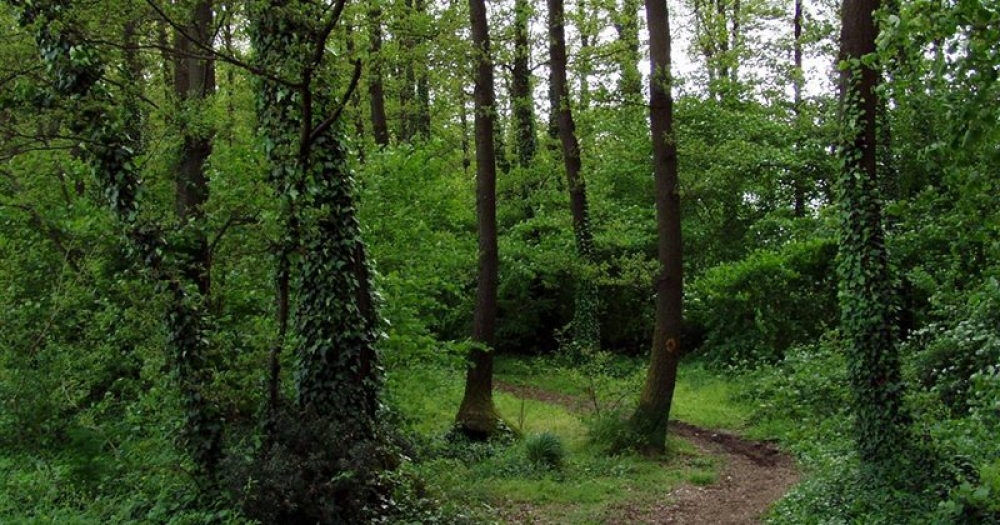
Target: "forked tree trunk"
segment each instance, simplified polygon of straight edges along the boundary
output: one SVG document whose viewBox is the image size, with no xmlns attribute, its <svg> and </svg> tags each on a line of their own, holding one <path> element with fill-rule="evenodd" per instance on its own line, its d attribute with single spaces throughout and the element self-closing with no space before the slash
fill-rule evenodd
<svg viewBox="0 0 1000 525">
<path fill-rule="evenodd" d="M 682 316 L 682 248 L 680 203 L 676 144 L 673 133 L 673 104 L 671 92 L 670 59 L 671 41 L 666 0 L 646 0 L 645 4 L 650 37 L 651 73 L 650 119 L 656 192 L 656 198 L 659 274 L 656 279 L 656 306 L 655 323 L 649 367 L 637 408 L 632 418 L 632 425 L 640 437 L 639 449 L 648 454 L 662 454 L 665 450 L 666 434 L 676 379 L 677 368 L 681 355 L 680 339 Z"/>
<path fill-rule="evenodd" d="M 496 433 L 500 419 L 493 401 L 493 354 L 497 309 L 498 263 L 496 208 L 496 156 L 494 140 L 494 117 L 495 113 L 494 78 L 485 0 L 470 0 L 470 17 L 473 43 L 476 55 L 475 108 L 475 133 L 477 176 L 477 214 L 479 246 L 478 280 L 472 339 L 479 347 L 471 351 L 471 365 L 467 372 L 465 391 L 456 419 L 457 428 L 471 437 L 486 438 Z"/>
</svg>

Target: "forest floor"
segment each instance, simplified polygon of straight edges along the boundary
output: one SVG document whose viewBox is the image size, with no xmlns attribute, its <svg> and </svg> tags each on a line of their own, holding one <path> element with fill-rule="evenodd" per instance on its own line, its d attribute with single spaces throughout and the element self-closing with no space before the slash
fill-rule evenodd
<svg viewBox="0 0 1000 525">
<path fill-rule="evenodd" d="M 635 523 L 699 525 L 703 524 L 728 525 L 758 523 L 773 503 L 782 497 L 800 478 L 793 459 L 769 442 L 751 440 L 726 431 L 705 428 L 673 420 L 670 424 L 670 433 L 686 441 L 701 454 L 719 460 L 719 472 L 713 484 L 703 485 L 689 482 L 669 489 L 661 497 L 622 501 L 614 504 L 602 518 L 603 522 L 617 524 Z M 522 398 L 561 406 L 577 414 L 588 413 L 589 408 L 584 398 L 528 385 L 518 385 L 500 382 L 496 388 Z M 559 523 L 549 518 L 539 516 L 531 504 L 521 504 L 509 509 L 503 518 L 515 523 Z"/>
</svg>

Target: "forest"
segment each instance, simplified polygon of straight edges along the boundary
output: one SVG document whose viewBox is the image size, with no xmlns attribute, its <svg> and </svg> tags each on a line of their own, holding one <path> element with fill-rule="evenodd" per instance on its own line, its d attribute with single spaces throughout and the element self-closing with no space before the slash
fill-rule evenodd
<svg viewBox="0 0 1000 525">
<path fill-rule="evenodd" d="M 3 0 L 0 4 L 0 491 L 1 523 L 327 524 L 382 523 L 1000 524 L 1000 57 L 1000 5 L 991 0 L 247 0 Z"/>
</svg>

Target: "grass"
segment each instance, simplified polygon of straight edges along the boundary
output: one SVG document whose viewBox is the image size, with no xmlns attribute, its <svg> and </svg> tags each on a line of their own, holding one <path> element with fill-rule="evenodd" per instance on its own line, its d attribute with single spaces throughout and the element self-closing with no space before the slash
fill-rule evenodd
<svg viewBox="0 0 1000 525">
<path fill-rule="evenodd" d="M 389 376 L 388 390 L 391 402 L 406 417 L 405 426 L 447 453 L 437 453 L 412 467 L 427 481 L 430 492 L 440 500 L 471 511 L 473 522 L 492 521 L 511 509 L 530 507 L 532 516 L 550 523 L 597 523 L 606 521 L 610 507 L 659 498 L 680 484 L 710 485 L 717 480 L 717 461 L 703 456 L 684 440 L 670 438 L 670 455 L 661 461 L 630 455 L 605 457 L 587 444 L 587 428 L 579 416 L 562 407 L 501 392 L 495 394 L 496 407 L 507 420 L 520 427 L 524 435 L 550 433 L 559 437 L 567 453 L 563 468 L 555 471 L 530 464 L 522 441 L 505 447 L 445 443 L 442 438 L 452 426 L 464 384 L 463 370 L 426 366 Z M 617 359 L 604 368 L 609 371 L 597 380 L 549 360 L 497 359 L 497 378 L 508 383 L 533 386 L 576 396 L 586 396 L 593 387 L 610 403 L 619 397 L 631 400 L 641 383 L 642 362 Z M 745 428 L 749 407 L 732 402 L 733 386 L 696 364 L 683 364 L 675 396 L 674 415 L 687 422 L 705 427 L 737 430 Z M 466 454 L 457 453 L 449 448 L 482 447 Z M 519 517 L 510 515 L 506 519 L 517 521 Z"/>
<path fill-rule="evenodd" d="M 595 388 L 605 404 L 614 404 L 632 401 L 638 394 L 647 364 L 642 360 L 615 357 L 595 374 L 588 374 L 573 368 L 561 366 L 552 360 L 543 358 L 530 360 L 516 357 L 498 356 L 496 370 L 498 377 L 512 384 L 542 386 L 546 389 L 569 395 L 590 398 L 590 388 Z M 708 428 L 738 431 L 746 429 L 752 408 L 749 404 L 736 401 L 734 384 L 706 368 L 701 363 L 686 361 L 680 365 L 673 403 L 671 418 Z"/>
</svg>

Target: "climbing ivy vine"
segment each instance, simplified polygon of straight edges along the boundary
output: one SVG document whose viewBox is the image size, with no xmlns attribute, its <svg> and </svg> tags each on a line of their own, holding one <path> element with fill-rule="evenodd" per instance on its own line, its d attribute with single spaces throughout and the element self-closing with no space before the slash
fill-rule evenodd
<svg viewBox="0 0 1000 525">
<path fill-rule="evenodd" d="M 169 353 L 174 375 L 180 389 L 185 415 L 181 436 L 182 445 L 195 462 L 196 476 L 205 494 L 212 494 L 216 485 L 217 468 L 222 457 L 222 427 L 219 412 L 204 389 L 211 379 L 212 369 L 207 337 L 208 325 L 203 301 L 193 285 L 185 280 L 177 269 L 179 257 L 174 255 L 186 236 L 184 231 L 167 232 L 162 226 L 140 217 L 140 169 L 137 161 L 141 148 L 140 114 L 137 101 L 132 96 L 120 101 L 102 81 L 107 66 L 98 51 L 75 30 L 71 3 L 45 0 L 11 0 L 10 4 L 19 12 L 21 25 L 32 30 L 48 74 L 48 85 L 36 89 L 32 102 L 43 108 L 53 107 L 57 102 L 73 110 L 67 127 L 77 137 L 80 157 L 89 167 L 95 180 L 99 181 L 108 204 L 120 223 L 134 261 L 149 270 L 169 299 L 165 320 L 167 326 Z"/>
<path fill-rule="evenodd" d="M 347 164 L 347 150 L 337 120 L 341 107 L 328 85 L 339 85 L 326 58 L 327 39 L 337 22 L 343 2 L 327 13 L 326 8 L 309 2 L 277 1 L 256 3 L 252 14 L 251 37 L 259 69 L 270 73 L 259 80 L 257 108 L 269 167 L 269 180 L 283 204 L 285 224 L 284 240 L 279 252 L 279 282 L 291 280 L 297 295 L 294 317 L 297 405 L 302 409 L 354 425 L 363 436 L 373 437 L 382 379 L 377 350 L 378 318 L 370 272 L 356 214 L 353 176 Z"/>
</svg>

